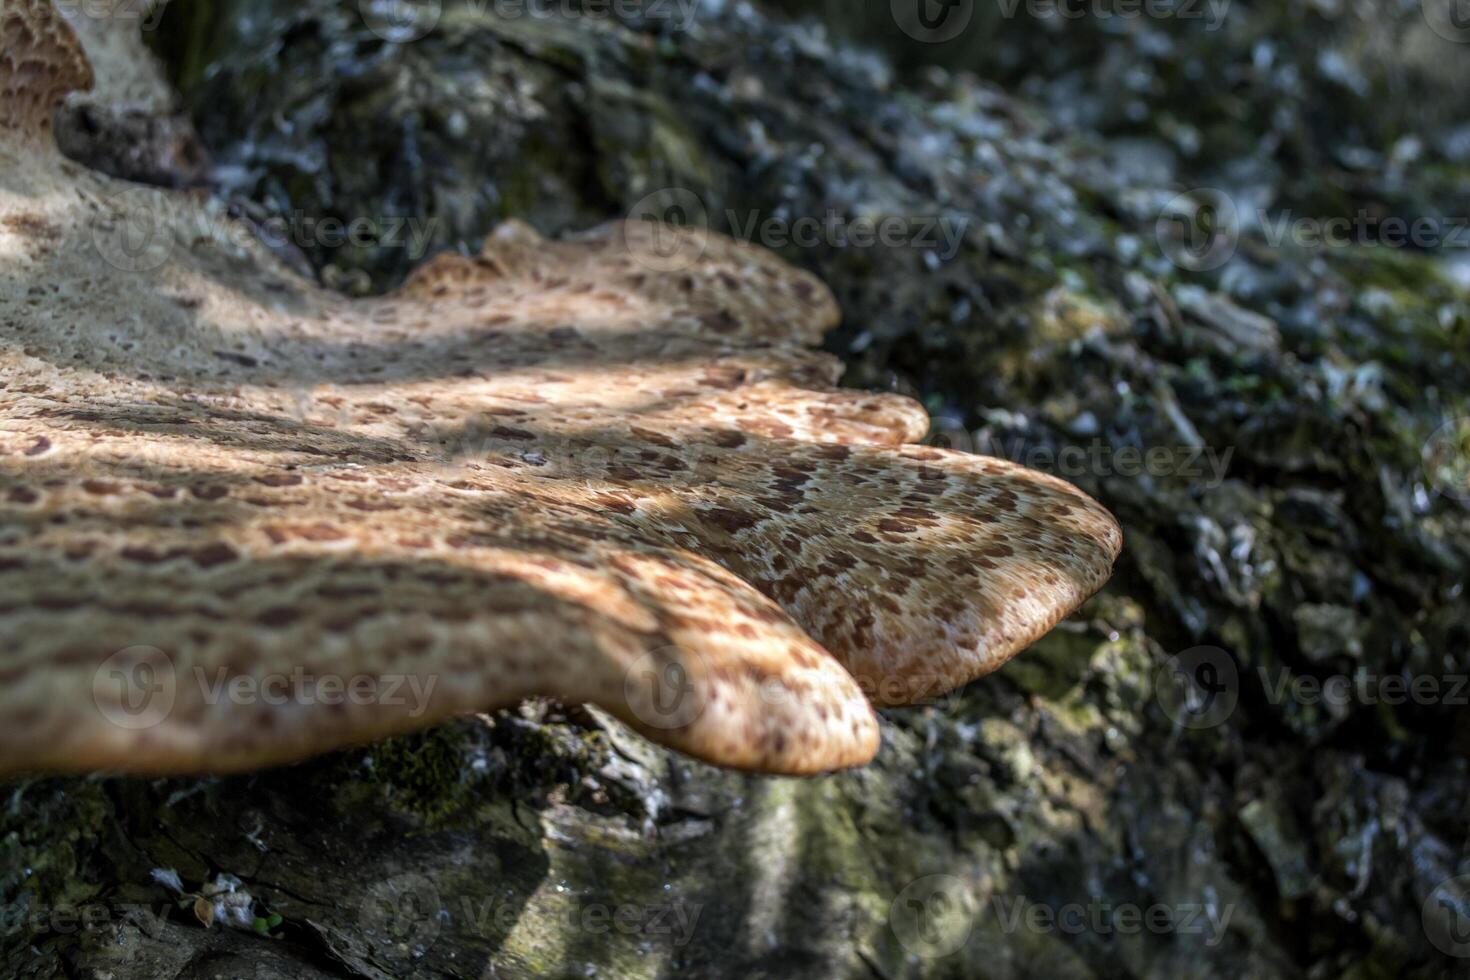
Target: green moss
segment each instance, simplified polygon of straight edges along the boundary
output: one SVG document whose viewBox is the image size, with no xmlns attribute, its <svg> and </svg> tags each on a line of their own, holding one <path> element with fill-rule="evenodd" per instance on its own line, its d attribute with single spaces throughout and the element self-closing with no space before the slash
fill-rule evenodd
<svg viewBox="0 0 1470 980">
<path fill-rule="evenodd" d="M 465 725 L 450 724 L 422 733 L 385 740 L 362 752 L 350 753 L 342 758 L 343 778 L 337 790 L 341 807 L 355 806 L 370 800 L 414 816 L 431 826 L 441 823 L 475 803 L 478 780 L 473 760 L 478 748 L 475 733 Z"/>
<path fill-rule="evenodd" d="M 1391 293 L 1410 308 L 1454 299 L 1454 288 L 1443 276 L 1441 263 L 1433 257 L 1404 249 L 1379 246 L 1335 251 L 1333 264 L 1360 289 L 1381 289 Z"/>
<path fill-rule="evenodd" d="M 10 916 L 23 916 L 31 909 L 77 907 L 94 900 L 103 890 L 87 860 L 100 841 L 106 838 L 113 811 L 99 780 L 75 781 L 45 780 L 5 786 L 5 804 L 0 813 L 0 906 Z M 36 938 L 29 929 L 12 929 L 9 920 L 0 923 L 0 954 L 16 945 L 15 955 Z"/>
<path fill-rule="evenodd" d="M 1007 667 L 1006 678 L 1028 692 L 1052 700 L 1062 699 L 1082 682 L 1089 671 L 1091 662 L 1097 650 L 1097 637 L 1085 631 L 1063 628 L 1048 635 L 1027 651 L 1027 656 L 1014 661 Z"/>
</svg>

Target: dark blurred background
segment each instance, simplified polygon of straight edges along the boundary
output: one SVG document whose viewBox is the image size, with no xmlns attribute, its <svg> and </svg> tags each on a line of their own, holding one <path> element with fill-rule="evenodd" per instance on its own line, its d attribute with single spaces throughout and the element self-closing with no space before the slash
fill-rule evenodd
<svg viewBox="0 0 1470 980">
<path fill-rule="evenodd" d="M 932 66 L 970 71 L 1044 107 L 1058 123 L 1099 133 L 1114 142 L 1125 165 L 1232 187 L 1265 204 L 1339 214 L 1361 207 L 1397 212 L 1466 214 L 1470 192 L 1470 49 L 1455 41 L 1470 41 L 1470 12 L 1457 11 L 1458 0 L 1001 0 L 860 0 L 767 0 L 771 6 L 819 21 L 835 34 L 884 52 L 902 72 L 912 75 Z M 928 5 L 939 30 L 905 33 L 894 10 Z"/>
</svg>

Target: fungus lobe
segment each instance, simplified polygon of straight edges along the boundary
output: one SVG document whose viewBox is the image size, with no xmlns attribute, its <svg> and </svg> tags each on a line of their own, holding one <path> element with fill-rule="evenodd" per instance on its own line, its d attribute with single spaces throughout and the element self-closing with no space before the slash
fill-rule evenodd
<svg viewBox="0 0 1470 980">
<path fill-rule="evenodd" d="M 715 764 L 762 771 L 809 774 L 867 762 L 877 749 L 877 724 L 869 701 L 899 705 L 951 689 L 997 668 L 1103 586 L 1122 542 L 1116 522 L 1098 505 L 1065 483 L 1002 461 L 920 447 L 929 420 L 909 399 L 837 389 L 840 363 L 809 348 L 837 321 L 836 302 L 818 281 L 757 248 L 712 235 L 625 222 L 555 243 L 514 222 L 498 229 L 477 257 L 440 256 L 391 297 L 346 301 L 287 271 L 205 201 L 111 180 L 60 158 L 48 134 L 51 110 L 92 75 L 77 40 L 46 2 L 0 0 L 0 391 L 0 772 L 108 770 L 147 773 L 230 771 L 281 763 L 540 695 L 599 704 L 654 740 Z M 670 269 L 668 235 L 685 263 Z"/>
</svg>

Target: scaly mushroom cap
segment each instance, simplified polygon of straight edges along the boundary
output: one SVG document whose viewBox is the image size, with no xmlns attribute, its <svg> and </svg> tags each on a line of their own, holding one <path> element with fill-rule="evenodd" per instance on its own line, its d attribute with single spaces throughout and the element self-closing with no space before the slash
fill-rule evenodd
<svg viewBox="0 0 1470 980">
<path fill-rule="evenodd" d="M 805 774 L 865 763 L 876 751 L 879 730 L 867 699 L 897 705 L 944 692 L 994 670 L 1104 584 L 1121 543 L 1113 518 L 1071 486 L 1002 461 L 918 447 L 928 420 L 911 400 L 835 389 L 840 363 L 807 348 L 838 320 L 834 300 L 818 281 L 758 249 L 712 235 L 621 223 L 560 243 L 513 222 L 493 234 L 479 258 L 439 257 L 390 298 L 348 302 L 289 273 L 206 201 L 109 180 L 58 157 L 46 134 L 50 108 L 89 76 L 75 39 L 45 3 L 4 0 L 0 20 L 0 392 L 0 771 L 223 772 L 279 763 L 540 695 L 601 705 L 652 738 L 717 765 Z"/>
</svg>

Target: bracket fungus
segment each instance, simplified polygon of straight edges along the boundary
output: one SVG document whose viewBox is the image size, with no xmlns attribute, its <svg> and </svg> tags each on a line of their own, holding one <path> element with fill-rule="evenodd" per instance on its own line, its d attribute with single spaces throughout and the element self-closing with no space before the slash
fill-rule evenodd
<svg viewBox="0 0 1470 980">
<path fill-rule="evenodd" d="M 952 689 L 1000 667 L 1105 583 L 1122 540 L 1110 514 L 1068 484 L 1005 462 L 913 445 L 927 433 L 927 415 L 908 398 L 838 389 L 839 361 L 809 348 L 838 320 L 836 304 L 822 284 L 760 249 L 713 235 L 626 222 L 554 242 L 517 223 L 500 227 L 477 257 L 438 256 L 395 295 L 351 302 L 287 271 L 206 198 L 113 181 L 60 156 L 50 136 L 50 115 L 68 91 L 88 86 L 91 72 L 76 38 L 45 1 L 0 1 L 0 649 L 0 773 L 107 770 L 151 774 L 233 771 L 282 763 L 540 695 L 600 705 L 652 739 L 721 766 L 800 775 L 865 763 L 877 749 L 874 703 L 901 704 Z"/>
</svg>

